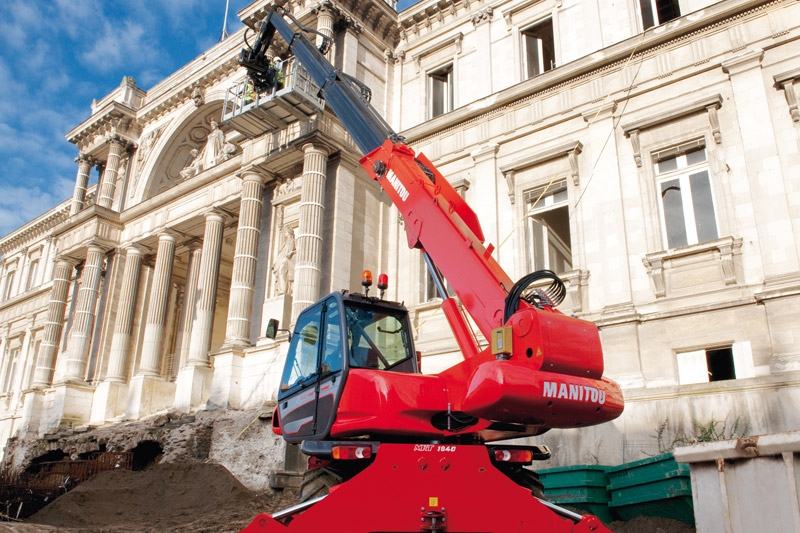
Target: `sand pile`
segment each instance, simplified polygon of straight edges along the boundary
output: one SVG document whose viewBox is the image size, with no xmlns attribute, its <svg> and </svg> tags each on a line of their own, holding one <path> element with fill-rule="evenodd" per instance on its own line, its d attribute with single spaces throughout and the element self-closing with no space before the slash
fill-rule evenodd
<svg viewBox="0 0 800 533">
<path fill-rule="evenodd" d="M 55 527 L 58 531 L 73 529 L 88 533 L 115 532 L 236 532 L 246 526 L 259 513 L 273 511 L 292 504 L 290 495 L 260 496 L 244 487 L 221 465 L 200 463 L 157 464 L 147 470 L 139 472 L 117 470 L 102 473 L 59 498 L 29 519 L 27 527 L 37 524 Z M 18 526 L 14 531 L 28 531 Z"/>
</svg>

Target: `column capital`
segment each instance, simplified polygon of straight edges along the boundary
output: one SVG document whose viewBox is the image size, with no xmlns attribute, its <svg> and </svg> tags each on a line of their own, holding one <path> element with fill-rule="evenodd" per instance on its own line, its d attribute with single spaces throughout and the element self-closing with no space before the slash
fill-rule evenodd
<svg viewBox="0 0 800 533">
<path fill-rule="evenodd" d="M 61 263 L 74 268 L 79 262 L 71 257 L 64 255 L 57 255 L 55 259 L 55 263 L 57 264 Z"/>
<path fill-rule="evenodd" d="M 109 135 L 105 138 L 105 142 L 109 144 L 117 144 L 124 148 L 128 144 L 129 144 L 127 140 L 123 138 L 118 134 L 114 133 Z"/>
<path fill-rule="evenodd" d="M 98 163 L 97 159 L 83 152 L 81 152 L 74 160 L 75 162 L 80 164 L 82 163 L 87 165 L 90 167 L 95 165 Z"/>
<path fill-rule="evenodd" d="M 218 211 L 212 210 L 208 210 L 204 215 L 206 222 L 224 222 L 224 215 Z"/>
<path fill-rule="evenodd" d="M 126 255 L 138 255 L 140 256 L 144 254 L 144 250 L 138 245 L 134 244 L 130 244 L 132 245 L 129 245 L 124 248 Z"/>
<path fill-rule="evenodd" d="M 105 254 L 107 250 L 95 244 L 91 244 L 87 246 L 87 256 L 88 254 L 89 253 L 96 253 L 104 255 Z"/>
<path fill-rule="evenodd" d="M 163 231 L 158 233 L 158 238 L 159 242 L 164 241 L 176 242 L 177 238 L 176 235 L 169 231 Z"/>
<path fill-rule="evenodd" d="M 258 168 L 254 167 L 249 168 L 241 169 L 235 173 L 235 176 L 245 181 L 257 181 L 264 184 L 274 176 L 268 172 Z"/>
<path fill-rule="evenodd" d="M 304 154 L 308 154 L 314 152 L 323 154 L 327 157 L 332 153 L 332 149 L 327 145 L 323 143 L 317 142 L 310 142 L 303 145 L 302 148 Z"/>
</svg>

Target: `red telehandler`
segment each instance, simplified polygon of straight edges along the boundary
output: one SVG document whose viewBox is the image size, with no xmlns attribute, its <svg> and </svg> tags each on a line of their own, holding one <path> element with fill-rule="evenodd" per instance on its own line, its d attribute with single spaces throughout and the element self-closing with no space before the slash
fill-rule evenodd
<svg viewBox="0 0 800 533">
<path fill-rule="evenodd" d="M 443 300 L 442 306 L 464 360 L 433 376 L 421 373 L 407 310 L 402 304 L 383 300 L 387 277 L 378 276 L 379 297 L 369 296 L 372 274 L 364 271 L 364 294 L 344 291 L 330 294 L 302 312 L 294 325 L 273 419 L 274 431 L 309 455 L 309 470 L 302 494 L 303 503 L 278 513 L 258 515 L 243 533 L 313 532 L 381 533 L 398 532 L 559 532 L 608 531 L 596 517 L 574 513 L 544 501 L 536 473 L 524 467 L 550 456 L 545 446 L 515 446 L 497 442 L 541 434 L 552 428 L 576 428 L 602 423 L 620 416 L 624 402 L 618 385 L 603 377 L 603 355 L 596 325 L 565 315 L 555 309 L 565 295 L 564 285 L 552 271 L 535 272 L 514 283 L 492 257 L 493 246 L 486 246 L 477 216 L 424 155 L 414 153 L 369 104 L 369 88 L 332 67 L 324 55 L 330 39 L 305 27 L 279 7 L 273 7 L 259 28 L 255 45 L 244 48 L 238 61 L 247 68 L 254 91 L 271 92 L 283 79 L 265 53 L 277 33 L 320 90 L 319 94 L 336 115 L 364 155 L 360 164 L 377 181 L 403 216 L 409 247 L 420 249 Z M 463 312 L 467 312 L 489 345 L 482 349 Z M 305 34 L 316 34 L 323 44 L 318 49 Z M 452 287 L 457 299 L 447 294 L 446 283 Z"/>
</svg>

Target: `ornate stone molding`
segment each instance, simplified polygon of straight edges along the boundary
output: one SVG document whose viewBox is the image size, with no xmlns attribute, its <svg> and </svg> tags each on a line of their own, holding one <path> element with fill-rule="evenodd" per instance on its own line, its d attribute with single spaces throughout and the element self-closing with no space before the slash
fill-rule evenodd
<svg viewBox="0 0 800 533">
<path fill-rule="evenodd" d="M 775 82 L 774 87 L 779 90 L 783 90 L 790 114 L 793 122 L 800 122 L 800 108 L 798 108 L 798 99 L 794 87 L 797 80 L 800 79 L 800 68 L 776 75 L 773 78 Z"/>
<path fill-rule="evenodd" d="M 481 10 L 477 13 L 473 15 L 470 19 L 474 27 L 486 22 L 490 22 L 492 18 L 494 9 L 490 6 Z"/>
<path fill-rule="evenodd" d="M 651 117 L 622 126 L 623 132 L 631 141 L 634 157 L 637 167 L 642 167 L 641 149 L 639 135 L 641 130 L 648 129 L 686 116 L 704 111 L 708 114 L 710 128 L 716 144 L 721 144 L 722 140 L 717 110 L 722 106 L 722 98 L 720 94 L 715 96 L 695 101 L 683 106 L 678 106 L 670 111 L 658 114 Z"/>
<path fill-rule="evenodd" d="M 560 276 L 565 283 L 567 290 L 567 303 L 575 314 L 581 313 L 589 309 L 584 305 L 588 300 L 588 296 L 587 291 L 588 287 L 589 271 L 578 269 L 565 273 Z"/>
<path fill-rule="evenodd" d="M 702 255 L 707 255 L 707 262 L 718 260 L 720 267 L 720 280 L 724 286 L 736 285 L 737 281 L 737 276 L 735 256 L 741 255 L 742 238 L 725 237 L 713 241 L 647 254 L 642 260 L 653 285 L 654 293 L 657 298 L 662 298 L 666 296 L 670 288 L 667 283 L 667 275 L 670 270 L 679 270 L 688 271 L 693 268 L 699 268 L 700 261 L 694 261 L 692 265 L 682 265 L 681 259 L 694 256 L 700 259 Z"/>
<path fill-rule="evenodd" d="M 579 167 L 577 157 L 582 152 L 583 144 L 579 141 L 572 141 L 570 142 L 561 144 L 547 150 L 528 156 L 514 160 L 507 164 L 502 165 L 498 168 L 505 178 L 509 189 L 508 192 L 512 204 L 514 203 L 515 187 L 515 175 L 516 171 L 529 167 L 538 165 L 547 161 L 561 157 L 566 157 L 569 164 L 569 174 L 574 185 L 579 187 L 580 183 Z"/>
<path fill-rule="evenodd" d="M 411 59 L 415 62 L 416 68 L 416 72 L 419 73 L 421 69 L 421 64 L 422 58 L 431 54 L 448 46 L 454 45 L 456 49 L 456 55 L 460 55 L 462 51 L 463 33 L 460 32 L 447 39 L 442 40 L 431 46 L 413 55 Z"/>
</svg>

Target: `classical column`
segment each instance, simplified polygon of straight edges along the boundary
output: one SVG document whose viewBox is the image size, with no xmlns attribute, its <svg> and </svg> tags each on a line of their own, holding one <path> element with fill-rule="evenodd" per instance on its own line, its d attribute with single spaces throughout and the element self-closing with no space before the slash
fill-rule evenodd
<svg viewBox="0 0 800 533">
<path fill-rule="evenodd" d="M 331 44 L 332 42 L 334 21 L 334 14 L 330 2 L 322 1 L 317 9 L 317 31 L 331 39 Z M 316 45 L 319 47 L 322 42 L 322 37 L 317 37 Z M 326 56 L 330 58 L 331 56 L 330 48 Z"/>
<path fill-rule="evenodd" d="M 199 272 L 194 317 L 187 364 L 191 366 L 209 366 L 208 352 L 210 345 L 213 323 L 215 302 L 218 279 L 224 224 L 223 216 L 210 211 L 205 217 L 206 221 L 202 253 Z"/>
<path fill-rule="evenodd" d="M 176 240 L 172 234 L 162 233 L 159 237 L 158 248 L 151 289 L 140 364 L 137 375 L 150 376 L 160 376 L 160 367 L 164 329 L 166 321 Z"/>
<path fill-rule="evenodd" d="M 53 282 L 44 329 L 44 333 L 32 386 L 36 388 L 46 388 L 52 384 L 55 362 L 64 322 L 64 316 L 70 283 L 75 264 L 72 260 L 64 257 L 58 257 L 55 262 L 55 268 Z"/>
<path fill-rule="evenodd" d="M 197 287 L 202 250 L 196 246 L 189 250 L 189 256 L 187 273 L 183 299 L 184 303 L 182 307 L 180 320 L 178 329 L 179 333 L 176 349 L 176 358 L 179 361 L 178 368 L 183 368 L 187 361 L 189 351 L 192 327 L 193 323 Z"/>
<path fill-rule="evenodd" d="M 322 145 L 309 143 L 303 146 L 304 154 L 304 162 L 299 210 L 299 226 L 296 238 L 296 253 L 295 276 L 292 311 L 292 323 L 296 319 L 300 312 L 318 299 L 320 279 L 320 254 L 322 238 L 322 228 L 324 209 L 324 195 L 328 150 Z"/>
<path fill-rule="evenodd" d="M 104 250 L 91 244 L 88 249 L 85 263 L 82 272 L 71 333 L 67 353 L 67 363 L 64 381 L 84 381 L 90 345 L 90 339 L 94 321 L 104 255 Z"/>
<path fill-rule="evenodd" d="M 124 141 L 115 135 L 108 138 L 109 152 L 106 163 L 105 169 L 98 187 L 97 198 L 95 202 L 98 205 L 110 209 L 113 201 L 121 154 L 123 149 Z"/>
<path fill-rule="evenodd" d="M 91 157 L 82 153 L 75 160 L 78 164 L 78 171 L 75 184 L 74 193 L 70 209 L 70 216 L 73 216 L 83 209 L 85 202 L 85 195 L 90 175 L 91 167 L 97 162 Z"/>
<path fill-rule="evenodd" d="M 224 346 L 246 346 L 250 344 L 250 331 L 255 283 L 256 279 L 257 257 L 263 202 L 264 179 L 263 175 L 253 171 L 244 171 L 241 176 L 243 183 L 233 269 L 225 340 Z"/>
<path fill-rule="evenodd" d="M 142 252 L 137 246 L 131 246 L 126 249 L 126 262 L 123 277 L 114 333 L 110 350 L 109 362 L 105 381 L 124 383 L 126 378 L 128 347 L 132 330 L 136 298 L 139 282 L 142 259 Z"/>
</svg>

